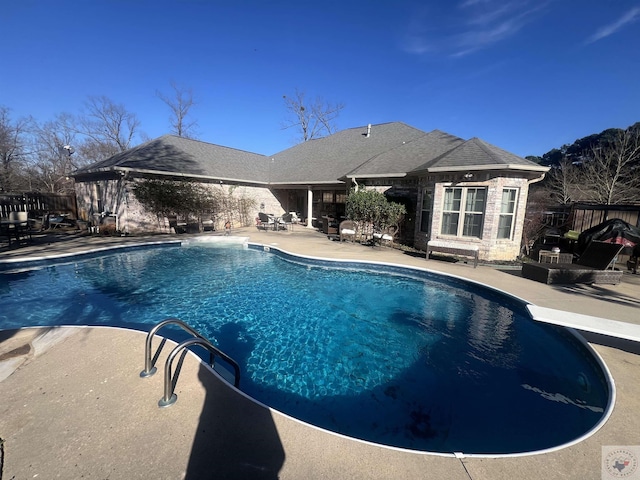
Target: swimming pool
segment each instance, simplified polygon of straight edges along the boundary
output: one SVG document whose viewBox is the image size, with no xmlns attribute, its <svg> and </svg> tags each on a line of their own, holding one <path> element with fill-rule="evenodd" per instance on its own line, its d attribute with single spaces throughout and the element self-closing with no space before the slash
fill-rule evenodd
<svg viewBox="0 0 640 480">
<path fill-rule="evenodd" d="M 192 246 L 140 250 L 93 257 L 31 270 L 0 273 L 0 329 L 42 325 L 112 325 L 146 330 L 166 317 L 178 317 L 190 324 L 242 365 L 242 390 L 253 398 L 294 417 L 329 430 L 376 443 L 424 451 L 505 454 L 542 450 L 571 442 L 597 426 L 608 409 L 610 394 L 606 376 L 590 349 L 564 329 L 531 321 L 521 301 L 477 284 L 424 271 L 372 264 L 310 260 L 255 248 Z M 162 330 L 177 340 L 184 338 L 180 331 Z"/>
</svg>

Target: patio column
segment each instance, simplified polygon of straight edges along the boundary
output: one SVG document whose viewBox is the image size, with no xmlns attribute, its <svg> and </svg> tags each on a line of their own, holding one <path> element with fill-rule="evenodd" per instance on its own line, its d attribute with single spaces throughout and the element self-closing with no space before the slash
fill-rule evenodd
<svg viewBox="0 0 640 480">
<path fill-rule="evenodd" d="M 308 187 L 307 196 L 307 228 L 313 228 L 312 222 L 313 208 L 313 192 L 310 186 Z"/>
</svg>

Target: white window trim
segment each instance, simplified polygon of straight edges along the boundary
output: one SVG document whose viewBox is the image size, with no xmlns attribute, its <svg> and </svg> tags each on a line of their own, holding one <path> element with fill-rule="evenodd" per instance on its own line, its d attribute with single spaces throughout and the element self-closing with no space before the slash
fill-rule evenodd
<svg viewBox="0 0 640 480">
<path fill-rule="evenodd" d="M 440 235 L 454 238 L 477 239 L 481 239 L 486 215 L 486 209 L 488 190 L 487 186 L 481 185 L 475 186 L 471 185 L 465 186 L 459 186 L 445 185 L 443 188 L 441 212 L 442 211 L 439 229 Z M 481 189 L 485 191 L 485 200 L 482 212 L 471 211 L 467 212 L 466 207 L 467 194 L 470 189 L 477 190 Z M 479 236 L 469 236 L 463 235 L 465 220 L 465 216 L 468 214 L 479 214 L 480 212 L 482 216 L 482 223 Z M 447 189 L 461 189 L 462 193 L 460 201 L 460 209 L 457 211 L 444 209 Z M 457 231 L 455 235 L 447 233 L 443 233 L 442 229 L 446 212 L 447 213 L 458 213 L 458 220 Z"/>
<path fill-rule="evenodd" d="M 422 234 L 426 234 L 430 236 L 431 232 L 431 223 L 433 195 L 434 191 L 430 188 L 422 188 L 422 194 L 420 216 L 419 224 L 418 228 Z M 429 215 L 428 226 L 427 232 L 422 230 L 422 221 L 425 214 Z M 429 203 L 426 209 L 424 207 L 425 199 L 427 196 L 429 199 Z"/>
<path fill-rule="evenodd" d="M 518 209 L 518 205 L 520 194 L 520 189 L 517 187 L 505 187 L 500 191 L 501 207 L 500 212 L 498 216 L 498 225 L 496 231 L 497 240 L 513 240 L 513 238 L 515 227 L 516 217 Z M 502 213 L 502 196 L 507 190 L 516 192 L 514 204 L 513 212 L 509 213 Z M 510 231 L 508 237 L 499 237 L 500 231 L 500 219 L 504 216 L 511 216 L 511 222 Z"/>
</svg>

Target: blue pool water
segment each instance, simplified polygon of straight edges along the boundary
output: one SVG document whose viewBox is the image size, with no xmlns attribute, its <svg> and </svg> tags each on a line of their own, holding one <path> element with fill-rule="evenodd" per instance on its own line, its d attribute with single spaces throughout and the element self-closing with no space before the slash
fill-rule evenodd
<svg viewBox="0 0 640 480">
<path fill-rule="evenodd" d="M 554 447 L 582 436 L 599 422 L 606 410 L 610 393 L 602 369 L 586 347 L 565 330 L 530 320 L 521 302 L 481 286 L 430 273 L 360 264 L 345 264 L 332 269 L 329 262 L 308 262 L 285 255 L 237 247 L 190 246 L 139 250 L 84 259 L 16 273 L 0 272 L 0 329 L 48 325 L 110 325 L 146 330 L 166 317 L 182 318 L 241 364 L 243 392 L 276 409 L 323 428 L 373 442 L 424 451 L 478 453 L 517 453 Z M 165 328 L 162 333 L 179 340 L 182 333 Z"/>
</svg>

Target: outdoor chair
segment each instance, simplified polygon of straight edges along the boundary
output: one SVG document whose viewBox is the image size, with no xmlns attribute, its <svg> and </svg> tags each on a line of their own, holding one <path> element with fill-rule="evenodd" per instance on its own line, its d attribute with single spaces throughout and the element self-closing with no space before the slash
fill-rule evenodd
<svg viewBox="0 0 640 480">
<path fill-rule="evenodd" d="M 26 225 L 28 221 L 28 215 L 26 211 L 17 211 L 15 212 L 10 212 L 9 215 L 9 221 L 12 222 L 20 222 L 19 225 Z"/>
<path fill-rule="evenodd" d="M 334 217 L 330 216 L 322 216 L 322 222 L 321 227 L 323 233 L 329 236 L 334 236 L 339 234 L 339 225 Z"/>
<path fill-rule="evenodd" d="M 180 223 L 175 215 L 170 217 L 168 217 L 169 223 L 169 229 L 173 228 L 175 233 L 177 234 L 181 234 L 186 233 L 186 222 L 181 221 Z M 101 221 L 100 226 L 103 222 Z"/>
<path fill-rule="evenodd" d="M 12 231 L 9 227 L 8 218 L 1 218 L 0 221 L 0 238 L 6 238 L 10 247 L 11 244 L 11 235 Z"/>
<path fill-rule="evenodd" d="M 278 228 L 283 225 L 283 229 L 292 229 L 293 227 L 293 220 L 291 212 L 283 215 L 279 220 L 278 218 Z"/>
<path fill-rule="evenodd" d="M 640 263 L 640 242 L 633 247 L 629 260 L 627 262 L 627 266 L 628 270 L 632 272 L 633 274 L 637 274 Z"/>
<path fill-rule="evenodd" d="M 49 230 L 70 228 L 74 226 L 75 222 L 69 218 L 69 214 L 49 213 L 46 221 Z"/>
<path fill-rule="evenodd" d="M 262 228 L 265 230 L 273 229 L 275 224 L 275 222 L 273 216 L 267 214 L 262 212 L 258 212 L 258 218 L 259 222 L 257 225 L 258 228 Z"/>
<path fill-rule="evenodd" d="M 615 261 L 623 246 L 619 244 L 595 241 L 591 241 L 575 263 L 544 263 L 536 262 L 524 263 L 522 267 L 522 277 L 548 284 L 571 284 L 575 283 L 618 284 L 622 278 L 623 271 L 614 269 Z"/>
<path fill-rule="evenodd" d="M 342 243 L 345 239 L 350 238 L 352 242 L 355 241 L 356 233 L 355 223 L 351 220 L 343 220 L 339 225 L 339 234 L 340 240 Z"/>
<path fill-rule="evenodd" d="M 202 221 L 202 225 L 203 231 L 214 231 L 215 229 L 214 223 L 213 219 L 207 219 Z"/>
<path fill-rule="evenodd" d="M 387 228 L 380 232 L 373 232 L 373 244 L 375 245 L 376 243 L 381 244 L 392 244 L 394 240 L 395 235 L 398 229 L 392 226 Z"/>
<path fill-rule="evenodd" d="M 19 211 L 15 212 L 9 212 L 8 222 L 9 234 L 9 241 L 11 236 L 15 237 L 15 238 L 18 243 L 23 239 L 27 239 L 31 241 L 32 239 L 28 221 L 28 215 L 26 211 Z"/>
</svg>

